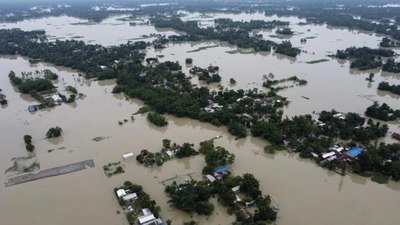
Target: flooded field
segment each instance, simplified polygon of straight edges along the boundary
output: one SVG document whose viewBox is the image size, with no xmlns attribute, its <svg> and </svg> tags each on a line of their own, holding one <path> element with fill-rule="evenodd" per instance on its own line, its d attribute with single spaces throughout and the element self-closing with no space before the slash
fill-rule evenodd
<svg viewBox="0 0 400 225">
<path fill-rule="evenodd" d="M 169 123 L 168 127 L 159 128 L 149 123 L 144 115 L 136 115 L 134 120 L 129 119 L 144 103 L 111 93 L 115 81 L 93 81 L 81 79 L 75 71 L 42 63 L 30 65 L 28 59 L 17 56 L 1 56 L 0 61 L 0 86 L 8 101 L 8 106 L 0 108 L 0 142 L 3 146 L 0 152 L 0 170 L 5 171 L 14 164 L 11 158 L 30 156 L 38 161 L 42 170 L 93 158 L 96 167 L 70 174 L 35 181 L 6 188 L 0 184 L 0 224 L 18 225 L 23 224 L 128 224 L 123 215 L 115 213 L 119 206 L 112 189 L 127 180 L 140 184 L 162 208 L 161 214 L 164 221 L 171 219 L 175 225 L 193 219 L 202 224 L 229 224 L 235 219 L 226 213 L 226 209 L 213 200 L 216 210 L 211 217 L 191 217 L 187 214 L 169 207 L 163 186 L 160 182 L 169 178 L 190 173 L 200 174 L 205 163 L 202 156 L 179 160 L 171 160 L 158 168 L 145 168 L 134 161 L 123 161 L 126 173 L 107 178 L 101 167 L 110 162 L 122 161 L 122 155 L 127 152 L 137 154 L 143 149 L 158 151 L 162 145 L 161 140 L 167 138 L 177 143 L 189 142 L 196 143 L 222 134 L 215 144 L 225 147 L 236 155 L 236 161 L 232 168 L 233 174 L 253 173 L 260 181 L 262 191 L 278 199 L 280 208 L 277 224 L 288 225 L 330 224 L 395 225 L 400 219 L 398 212 L 400 205 L 400 183 L 390 182 L 386 185 L 380 185 L 357 175 L 348 175 L 344 177 L 320 168 L 312 161 L 300 159 L 296 154 L 282 152 L 272 155 L 263 153 L 263 149 L 267 142 L 258 138 L 235 139 L 225 129 L 188 119 L 168 116 Z M 288 116 L 334 109 L 345 112 L 357 112 L 361 114 L 374 101 L 385 102 L 394 107 L 398 107 L 399 96 L 377 91 L 376 86 L 383 80 L 400 85 L 400 75 L 371 71 L 361 72 L 349 69 L 349 63 L 330 58 L 325 55 L 350 46 L 361 46 L 376 47 L 381 37 L 359 32 L 313 25 L 294 25 L 302 20 L 287 18 L 293 24 L 292 28 L 299 34 L 289 38 L 295 46 L 299 46 L 308 53 L 303 53 L 295 59 L 271 53 L 232 53 L 236 48 L 223 43 L 213 42 L 173 44 L 162 50 L 148 49 L 148 56 L 165 55 L 161 60 L 179 60 L 187 73 L 189 69 L 184 63 L 186 57 L 193 58 L 193 65 L 205 67 L 211 64 L 219 66 L 223 86 L 228 87 L 229 77 L 237 81 L 235 88 L 262 88 L 262 76 L 271 72 L 278 79 L 295 75 L 308 81 L 307 86 L 288 89 L 282 92 L 291 102 L 284 112 Z M 46 29 L 49 35 L 70 38 L 76 35 L 84 36 L 83 40 L 106 45 L 124 43 L 130 38 L 157 32 L 155 28 L 147 25 L 141 30 L 122 20 L 125 25 L 113 25 L 116 19 L 106 20 L 100 24 L 70 25 L 81 20 L 67 17 L 57 17 L 52 20 L 42 19 L 38 22 L 26 21 L 15 24 L 1 24 L 0 28 L 19 27 L 26 29 Z M 87 96 L 71 104 L 63 104 L 52 109 L 29 113 L 26 107 L 34 101 L 31 97 L 19 93 L 11 85 L 7 75 L 11 69 L 18 74 L 23 71 L 50 69 L 60 75 L 57 85 L 60 91 L 69 84 Z M 63 137 L 56 139 L 45 139 L 46 130 L 57 125 L 63 129 Z M 26 134 L 32 135 L 35 148 L 33 156 L 26 152 L 22 137 Z M 263 15 L 238 15 L 225 16 L 235 19 L 261 19 Z M 275 34 L 274 30 L 260 31 L 264 37 L 276 41 L 280 40 L 269 36 Z M 375 73 L 375 82 L 368 83 L 365 79 L 371 72 Z M 390 131 L 400 130 L 399 122 L 390 125 Z M 330 61 L 314 64 L 305 63 L 322 58 Z M 301 46 L 299 39 L 312 36 L 314 37 Z M 8 175 L 0 172 L 0 182 L 4 183 Z M 197 14 L 191 16 L 210 20 L 210 16 Z M 193 50 L 212 45 L 219 46 L 198 51 Z M 92 141 L 96 137 L 108 137 L 100 141 Z M 125 119 L 129 120 L 121 126 L 117 122 Z M 120 26 L 121 32 L 115 31 Z M 306 100 L 300 96 L 311 98 Z M 76 29 L 81 26 L 82 31 Z"/>
<path fill-rule="evenodd" d="M 171 35 L 178 33 L 170 30 L 160 29 L 153 28 L 154 26 L 147 25 L 148 20 L 145 18 L 137 20 L 131 20 L 125 15 L 121 16 L 117 16 L 106 19 L 100 23 L 96 23 L 72 17 L 65 16 L 55 17 L 51 17 L 36 19 L 32 19 L 14 23 L 0 23 L 0 29 L 5 29 L 18 28 L 26 31 L 29 30 L 45 30 L 47 35 L 49 35 L 49 40 L 65 40 L 70 39 L 81 40 L 91 44 L 99 44 L 105 46 L 118 45 L 127 43 L 129 41 L 138 41 L 136 40 L 150 41 L 154 39 L 147 37 L 153 34 Z M 130 22 L 137 24 L 135 25 L 130 25 Z"/>
</svg>

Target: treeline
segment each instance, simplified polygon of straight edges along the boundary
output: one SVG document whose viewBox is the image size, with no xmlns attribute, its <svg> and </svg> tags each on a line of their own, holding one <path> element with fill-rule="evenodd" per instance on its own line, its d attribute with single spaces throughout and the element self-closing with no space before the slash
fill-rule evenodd
<svg viewBox="0 0 400 225">
<path fill-rule="evenodd" d="M 385 37 L 381 40 L 380 45 L 382 47 L 398 47 L 400 46 L 400 42 L 398 41 L 394 41 L 386 37 Z"/>
<path fill-rule="evenodd" d="M 18 29 L 4 30 L 0 30 L 0 54 L 6 54 L 11 55 L 18 54 L 32 58 L 52 63 L 56 65 L 69 67 L 84 72 L 86 76 L 90 78 L 107 79 L 116 78 L 121 70 L 128 72 L 137 70 L 143 67 L 140 62 L 144 59 L 144 55 L 138 51 L 146 48 L 146 42 L 137 42 L 130 44 L 125 44 L 115 47 L 103 47 L 99 45 L 92 45 L 86 44 L 82 41 L 77 41 L 73 40 L 49 42 L 46 37 L 44 31 L 34 31 L 26 32 Z"/>
<path fill-rule="evenodd" d="M 17 87 L 19 91 L 25 94 L 31 94 L 44 91 L 47 91 L 55 88 L 50 79 L 53 77 L 41 78 L 34 78 L 24 79 L 16 76 L 15 72 L 14 71 L 10 71 L 9 76 L 9 78 L 13 85 Z"/>
<path fill-rule="evenodd" d="M 260 7 L 265 11 L 266 15 L 271 15 L 276 14 L 280 16 L 296 16 L 307 19 L 307 23 L 314 23 L 321 24 L 325 23 L 330 26 L 341 27 L 345 27 L 349 29 L 358 29 L 387 35 L 397 40 L 400 40 L 400 31 L 396 23 L 398 24 L 400 20 L 398 8 L 383 8 L 375 7 L 377 8 L 368 7 L 368 2 L 363 5 L 359 2 L 355 5 L 351 5 L 353 2 L 343 1 L 335 4 L 343 4 L 343 7 L 337 7 L 337 5 L 332 5 L 332 7 L 327 7 L 326 2 L 320 3 L 313 1 L 313 4 L 308 3 L 301 4 L 299 1 L 300 6 L 291 10 L 271 7 Z M 395 17 L 396 24 L 390 21 Z M 362 18 L 355 18 L 355 16 L 359 16 Z"/>
<path fill-rule="evenodd" d="M 382 143 L 378 146 L 369 148 L 368 151 L 364 151 L 359 157 L 359 160 L 354 163 L 353 168 L 353 172 L 361 174 L 367 174 L 373 172 L 377 172 L 385 176 L 383 179 L 387 179 L 390 178 L 396 181 L 400 180 L 400 144 L 396 143 L 392 144 L 386 144 Z"/>
<path fill-rule="evenodd" d="M 385 103 L 384 103 L 381 105 L 380 105 L 376 102 L 374 102 L 374 104 L 370 106 L 366 109 L 365 115 L 366 115 L 373 118 L 385 121 L 392 121 L 398 119 L 396 118 L 400 118 L 400 110 L 394 110 L 389 106 Z"/>
<path fill-rule="evenodd" d="M 160 28 L 170 28 L 185 32 L 187 35 L 172 35 L 168 37 L 170 41 L 190 41 L 213 40 L 217 40 L 227 42 L 230 44 L 235 45 L 241 48 L 251 48 L 257 51 L 270 51 L 273 46 L 277 49 L 278 53 L 291 56 L 295 56 L 299 54 L 300 50 L 291 46 L 291 44 L 285 42 L 280 44 L 275 43 L 269 40 L 265 40 L 259 35 L 249 36 L 252 29 L 272 28 L 277 25 L 286 24 L 286 22 L 276 21 L 259 21 L 255 20 L 248 22 L 235 22 L 230 19 L 217 19 L 214 21 L 215 25 L 214 27 L 200 28 L 197 21 L 183 21 L 179 18 L 173 17 L 174 18 L 156 17 L 151 20 L 155 27 Z"/>
<path fill-rule="evenodd" d="M 387 82 L 380 82 L 378 86 L 378 90 L 387 91 L 388 91 L 395 94 L 400 95 L 400 85 L 391 85 Z"/>
<path fill-rule="evenodd" d="M 344 50 L 337 50 L 336 57 L 340 59 L 348 59 L 352 60 L 350 67 L 355 68 L 362 70 L 367 70 L 382 67 L 383 70 L 386 71 L 392 66 L 391 62 L 384 64 L 382 62 L 382 57 L 394 57 L 394 51 L 386 49 L 373 49 L 366 47 L 357 48 L 355 47 L 351 47 Z M 395 71 L 390 71 L 393 72 Z"/>
</svg>

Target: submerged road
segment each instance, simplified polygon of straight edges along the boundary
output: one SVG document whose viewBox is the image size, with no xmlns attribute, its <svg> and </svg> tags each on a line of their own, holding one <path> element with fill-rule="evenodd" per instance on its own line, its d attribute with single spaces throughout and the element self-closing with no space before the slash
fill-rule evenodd
<svg viewBox="0 0 400 225">
<path fill-rule="evenodd" d="M 49 177 L 54 176 L 70 173 L 94 167 L 95 165 L 93 160 L 85 160 L 87 161 L 83 161 L 59 167 L 43 170 L 37 173 L 32 173 L 26 174 L 11 178 L 5 181 L 5 186 L 7 187 L 23 183 L 32 181 Z"/>
</svg>

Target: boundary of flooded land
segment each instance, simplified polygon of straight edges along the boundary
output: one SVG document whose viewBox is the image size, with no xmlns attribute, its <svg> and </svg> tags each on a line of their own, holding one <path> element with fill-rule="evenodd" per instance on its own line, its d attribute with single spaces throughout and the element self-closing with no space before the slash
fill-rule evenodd
<svg viewBox="0 0 400 225">
<path fill-rule="evenodd" d="M 70 173 L 94 167 L 95 165 L 93 160 L 86 160 L 80 162 L 69 164 L 64 166 L 56 167 L 49 169 L 44 170 L 37 173 L 32 173 L 26 174 L 11 178 L 5 181 L 5 187 L 7 187 L 23 183 L 32 181 L 49 177 L 54 176 Z"/>
</svg>

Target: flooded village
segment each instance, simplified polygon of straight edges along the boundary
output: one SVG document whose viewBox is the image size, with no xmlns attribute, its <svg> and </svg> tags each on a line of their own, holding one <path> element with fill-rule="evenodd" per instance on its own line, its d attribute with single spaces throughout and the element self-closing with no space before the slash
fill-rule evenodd
<svg viewBox="0 0 400 225">
<path fill-rule="evenodd" d="M 324 24 L 308 23 L 307 19 L 291 15 L 282 16 L 268 15 L 262 12 L 196 12 L 181 10 L 177 12 L 183 22 L 197 21 L 199 27 L 206 28 L 225 18 L 244 23 L 252 20 L 275 21 L 287 21 L 293 35 L 280 34 L 282 27 L 255 29 L 250 32 L 252 36 L 262 35 L 263 40 L 279 43 L 288 40 L 301 51 L 295 58 L 272 51 L 257 51 L 219 40 L 168 41 L 159 49 L 156 44 L 170 36 L 184 36 L 187 32 L 171 28 L 157 28 L 151 16 L 138 14 L 129 11 L 113 14 L 98 22 L 67 15 L 31 18 L 13 22 L 0 22 L 0 29 L 43 30 L 49 42 L 82 41 L 82 46 L 91 44 L 101 51 L 101 47 L 110 48 L 128 43 L 149 43 L 136 52 L 143 54 L 142 71 L 133 79 L 87 77 L 81 70 L 57 65 L 20 54 L 4 54 L 0 56 L 0 122 L 1 126 L 0 177 L 0 224 L 239 224 L 320 224 L 398 224 L 400 217 L 397 212 L 400 205 L 400 183 L 394 180 L 395 172 L 389 176 L 372 169 L 366 173 L 358 167 L 358 162 L 372 146 L 379 150 L 379 143 L 386 143 L 387 147 L 380 149 L 396 154 L 396 145 L 400 138 L 400 118 L 388 121 L 367 117 L 364 112 L 375 102 L 385 103 L 393 109 L 392 116 L 400 109 L 399 94 L 377 89 L 381 82 L 387 82 L 391 85 L 400 85 L 400 73 L 386 72 L 379 68 L 364 70 L 351 68 L 352 61 L 335 57 L 336 52 L 353 46 L 377 49 L 385 34 Z M 152 101 L 151 90 L 186 92 L 199 96 L 201 104 L 190 114 L 186 111 L 173 111 L 179 102 L 170 101 L 160 106 L 160 102 Z M 297 121 L 314 127 L 312 135 L 297 142 L 286 133 L 282 136 L 271 136 L 275 129 L 255 121 L 272 120 L 279 111 L 286 127 L 281 132 L 296 133 L 290 119 L 306 114 L 312 117 Z M 42 92 L 38 97 L 12 81 L 9 76 L 11 71 L 23 80 L 46 79 L 45 70 L 57 74 L 57 79 L 48 79 L 53 92 Z M 116 70 L 136 60 L 122 50 L 117 59 L 112 60 Z M 300 142 L 320 135 L 326 137 L 333 130 L 339 134 L 331 139 Z M 110 73 L 113 68 L 104 61 L 92 67 Z M 396 160 L 396 156 L 391 155 L 380 160 L 382 168 Z M 57 137 L 47 134 L 51 128 L 63 128 Z M 393 58 L 398 63 L 400 49 L 392 46 Z M 364 144 L 364 135 L 374 134 L 372 143 Z M 224 113 L 242 125 L 223 120 Z M 180 104 L 191 110 L 193 105 L 186 102 Z M 373 81 L 366 80 L 373 73 Z M 305 151 L 304 146 L 313 148 Z"/>
</svg>

